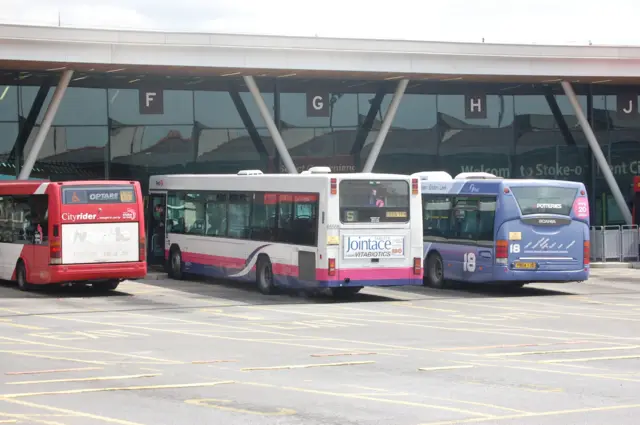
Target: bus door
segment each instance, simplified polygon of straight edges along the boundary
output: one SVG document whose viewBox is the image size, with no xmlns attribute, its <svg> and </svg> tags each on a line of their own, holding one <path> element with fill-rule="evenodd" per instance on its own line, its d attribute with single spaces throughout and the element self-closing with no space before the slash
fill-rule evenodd
<svg viewBox="0 0 640 425">
<path fill-rule="evenodd" d="M 146 217 L 148 217 L 147 236 L 147 261 L 149 265 L 160 265 L 164 264 L 165 254 L 165 243 L 166 235 L 165 231 L 166 219 L 166 209 L 167 197 L 166 193 L 151 193 L 148 200 Z"/>
</svg>

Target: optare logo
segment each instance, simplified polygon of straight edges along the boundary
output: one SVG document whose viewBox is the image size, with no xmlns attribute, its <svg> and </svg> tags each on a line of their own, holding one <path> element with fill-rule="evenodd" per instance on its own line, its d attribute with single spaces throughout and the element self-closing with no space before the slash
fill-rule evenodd
<svg viewBox="0 0 640 425">
<path fill-rule="evenodd" d="M 137 215 L 135 210 L 131 209 L 127 209 L 124 213 L 123 211 L 122 217 L 123 219 L 134 220 L 135 220 Z"/>
<path fill-rule="evenodd" d="M 95 220 L 97 216 L 96 214 L 83 213 L 75 214 L 67 213 L 63 213 L 62 216 L 62 220 L 67 221 L 89 220 Z"/>
<path fill-rule="evenodd" d="M 156 180 L 156 182 L 155 182 L 157 186 L 161 186 L 161 188 L 164 184 L 164 181 L 162 180 Z"/>
<path fill-rule="evenodd" d="M 562 208 L 562 204 L 542 203 L 538 203 L 536 206 L 537 209 L 560 209 Z"/>
</svg>

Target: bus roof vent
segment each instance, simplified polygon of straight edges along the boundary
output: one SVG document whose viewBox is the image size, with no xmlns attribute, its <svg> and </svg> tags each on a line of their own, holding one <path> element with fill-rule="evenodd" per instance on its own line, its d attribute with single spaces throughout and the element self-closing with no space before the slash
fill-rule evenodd
<svg viewBox="0 0 640 425">
<path fill-rule="evenodd" d="M 322 166 L 314 166 L 316 167 L 311 167 L 306 171 L 310 172 L 307 174 L 322 174 L 331 173 L 331 169 L 330 167 Z"/>
<path fill-rule="evenodd" d="M 237 175 L 263 175 L 262 171 L 260 170 L 242 170 L 238 172 Z"/>
<path fill-rule="evenodd" d="M 502 178 L 490 173 L 482 172 L 464 172 L 457 175 L 456 175 L 455 179 L 463 179 L 461 180 L 468 179 L 502 179 Z"/>
<path fill-rule="evenodd" d="M 446 181 L 453 180 L 452 176 L 448 173 L 444 171 L 433 171 L 429 172 L 418 172 L 411 175 L 412 178 L 416 178 L 420 180 L 442 181 Z"/>
</svg>

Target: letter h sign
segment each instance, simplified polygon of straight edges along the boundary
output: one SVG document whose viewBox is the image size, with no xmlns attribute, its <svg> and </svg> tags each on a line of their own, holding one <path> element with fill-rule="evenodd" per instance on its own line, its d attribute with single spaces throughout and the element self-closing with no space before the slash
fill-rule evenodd
<svg viewBox="0 0 640 425">
<path fill-rule="evenodd" d="M 465 118 L 472 119 L 487 119 L 486 100 L 486 95 L 482 94 L 477 94 L 475 95 L 465 95 Z"/>
</svg>

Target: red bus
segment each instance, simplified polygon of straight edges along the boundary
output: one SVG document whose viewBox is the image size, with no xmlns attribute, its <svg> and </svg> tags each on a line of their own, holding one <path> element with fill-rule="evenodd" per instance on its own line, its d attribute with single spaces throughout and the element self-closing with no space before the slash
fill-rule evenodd
<svg viewBox="0 0 640 425">
<path fill-rule="evenodd" d="M 40 180 L 0 181 L 0 279 L 16 281 L 21 290 L 31 290 L 37 285 L 68 283 L 90 283 L 95 289 L 114 290 L 122 280 L 143 278 L 147 271 L 145 245 L 144 204 L 139 183 L 132 181 L 82 181 L 52 182 Z"/>
</svg>

